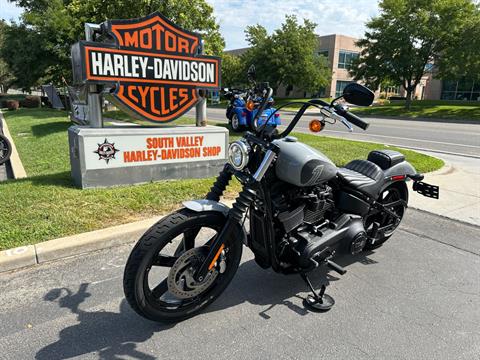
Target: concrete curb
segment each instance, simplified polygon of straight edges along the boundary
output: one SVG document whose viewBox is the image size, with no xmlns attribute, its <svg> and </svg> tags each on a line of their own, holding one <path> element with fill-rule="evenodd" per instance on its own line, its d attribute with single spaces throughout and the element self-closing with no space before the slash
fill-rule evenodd
<svg viewBox="0 0 480 360">
<path fill-rule="evenodd" d="M 80 234 L 51 240 L 33 245 L 24 246 L 11 249 L 0 252 L 0 273 L 14 270 L 55 260 L 87 253 L 94 251 L 118 246 L 136 241 L 144 232 L 159 220 L 162 216 L 158 216 L 144 220 Z"/>
<path fill-rule="evenodd" d="M 27 175 L 20 158 L 18 153 L 14 142 L 9 131 L 8 127 L 3 115 L 2 111 L 0 109 L 0 122 L 2 126 L 3 133 L 7 138 L 10 142 L 12 147 L 12 151 L 10 159 L 10 162 L 14 178 L 15 179 L 27 178 Z"/>
<path fill-rule="evenodd" d="M 0 274 L 3 273 L 43 263 L 88 253 L 99 250 L 116 247 L 122 245 L 135 242 L 154 224 L 167 214 L 163 214 L 143 220 L 102 229 L 47 241 L 33 245 L 29 245 L 0 251 Z M 221 202 L 230 207 L 232 206 L 233 200 L 225 199 Z"/>
</svg>

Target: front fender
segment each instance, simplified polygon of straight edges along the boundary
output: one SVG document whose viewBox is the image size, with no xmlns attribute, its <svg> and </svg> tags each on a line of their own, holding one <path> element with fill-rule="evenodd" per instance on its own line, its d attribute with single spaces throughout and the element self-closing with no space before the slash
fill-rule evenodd
<svg viewBox="0 0 480 360">
<path fill-rule="evenodd" d="M 196 212 L 209 211 L 213 211 L 220 212 L 227 216 L 230 209 L 227 205 L 213 200 L 202 199 L 200 200 L 196 200 L 186 201 L 182 203 L 184 207 L 191 210 Z"/>
<path fill-rule="evenodd" d="M 241 107 L 235 107 L 234 110 L 238 118 L 240 125 L 244 126 L 247 125 L 247 119 L 245 115 L 243 114 L 246 114 L 245 109 Z"/>
<path fill-rule="evenodd" d="M 190 210 L 197 212 L 209 211 L 213 211 L 222 213 L 226 218 L 231 208 L 220 202 L 204 199 L 200 200 L 196 200 L 186 201 L 182 203 L 184 207 Z M 243 243 L 248 246 L 247 236 L 247 232 L 242 224 L 238 223 L 238 234 L 240 234 Z"/>
</svg>

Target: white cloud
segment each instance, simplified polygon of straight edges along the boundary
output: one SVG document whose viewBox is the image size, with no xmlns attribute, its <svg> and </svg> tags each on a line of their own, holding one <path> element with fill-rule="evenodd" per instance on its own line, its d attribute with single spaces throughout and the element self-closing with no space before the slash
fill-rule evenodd
<svg viewBox="0 0 480 360">
<path fill-rule="evenodd" d="M 226 49 L 233 49 L 247 46 L 243 30 L 249 25 L 260 24 L 266 27 L 270 32 L 279 27 L 283 21 L 286 14 L 295 14 L 299 19 L 306 18 L 318 23 L 317 33 L 321 35 L 336 33 L 358 37 L 363 35 L 365 28 L 364 23 L 378 13 L 378 5 L 376 0 L 356 0 L 355 2 L 343 0 L 265 0 L 261 1 L 255 0 L 207 0 L 214 8 L 215 14 L 220 24 L 222 33 L 226 41 Z"/>
<path fill-rule="evenodd" d="M 22 12 L 22 8 L 19 7 L 14 4 L 9 2 L 6 0 L 0 0 L 0 18 L 10 22 L 12 20 L 18 20 L 19 17 Z"/>
</svg>

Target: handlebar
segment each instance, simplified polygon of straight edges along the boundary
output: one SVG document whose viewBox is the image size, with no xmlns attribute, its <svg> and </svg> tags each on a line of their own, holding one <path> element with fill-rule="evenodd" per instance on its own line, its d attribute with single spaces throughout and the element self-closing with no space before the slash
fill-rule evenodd
<svg viewBox="0 0 480 360">
<path fill-rule="evenodd" d="M 335 105 L 334 108 L 337 113 L 341 116 L 343 117 L 349 122 L 355 125 L 364 130 L 368 128 L 370 124 L 362 120 L 361 118 L 354 114 L 348 111 L 341 105 Z"/>
</svg>

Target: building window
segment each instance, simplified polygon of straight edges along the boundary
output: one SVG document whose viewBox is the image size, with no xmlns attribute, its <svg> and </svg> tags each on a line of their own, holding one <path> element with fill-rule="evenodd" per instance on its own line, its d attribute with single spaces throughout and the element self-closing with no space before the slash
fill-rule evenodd
<svg viewBox="0 0 480 360">
<path fill-rule="evenodd" d="M 356 58 L 360 57 L 358 52 L 356 52 L 344 50 L 340 50 L 339 55 L 339 57 L 338 68 L 343 69 L 348 69 Z"/>
<path fill-rule="evenodd" d="M 343 93 L 344 88 L 349 84 L 353 82 L 351 81 L 343 81 L 337 80 L 336 85 L 336 92 L 335 97 L 338 97 L 342 95 Z"/>
<path fill-rule="evenodd" d="M 469 79 L 464 78 L 458 81 L 450 80 L 444 80 L 442 83 L 442 88 L 441 99 L 444 100 L 476 101 L 480 101 L 480 82 L 476 82 Z"/>
<path fill-rule="evenodd" d="M 329 53 L 329 51 L 327 50 L 320 50 L 318 53 L 319 56 L 323 56 L 328 59 Z"/>
</svg>

